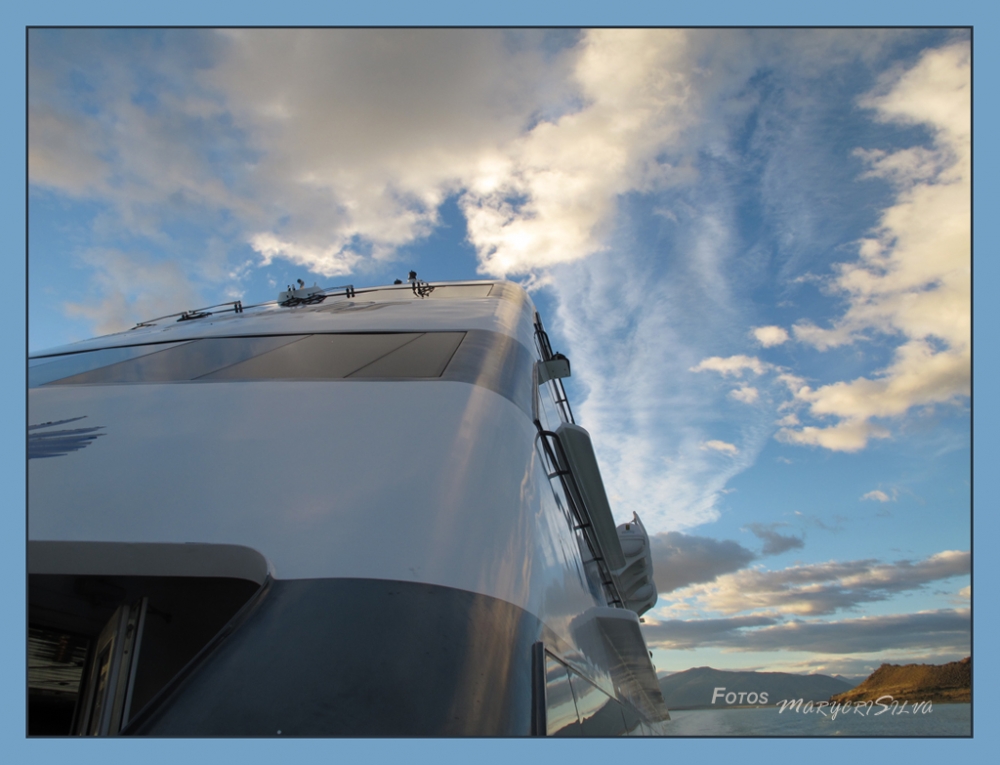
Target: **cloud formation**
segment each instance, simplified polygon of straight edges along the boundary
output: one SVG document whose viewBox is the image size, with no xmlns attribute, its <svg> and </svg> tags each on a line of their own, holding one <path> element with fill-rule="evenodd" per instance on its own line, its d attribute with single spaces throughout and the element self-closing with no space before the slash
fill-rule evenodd
<svg viewBox="0 0 1000 765">
<path fill-rule="evenodd" d="M 751 404 L 755 403 L 759 398 L 759 392 L 757 388 L 750 386 L 743 386 L 733 390 L 729 393 L 729 397 L 733 399 L 744 403 Z"/>
<path fill-rule="evenodd" d="M 738 616 L 727 619 L 673 620 L 653 623 L 648 619 L 642 630 L 649 644 L 659 649 L 678 650 L 715 646 L 734 651 L 802 651 L 839 655 L 906 649 L 946 651 L 967 655 L 970 648 L 971 626 L 969 609 L 943 609 L 909 614 L 882 615 L 830 622 L 793 620 L 785 622 L 774 616 Z"/>
<path fill-rule="evenodd" d="M 583 32 L 570 77 L 583 108 L 540 123 L 508 146 L 502 159 L 488 164 L 487 172 L 474 176 L 460 203 L 468 222 L 469 237 L 479 254 L 481 272 L 494 276 L 522 275 L 548 266 L 579 260 L 603 248 L 619 195 L 636 191 L 651 192 L 671 182 L 678 171 L 661 157 L 694 117 L 690 104 L 694 97 L 689 66 L 689 37 L 684 31 L 656 29 L 598 30 Z"/>
<path fill-rule="evenodd" d="M 804 547 L 804 538 L 791 535 L 782 535 L 775 529 L 786 524 L 778 523 L 765 524 L 761 523 L 750 523 L 744 526 L 765 543 L 761 553 L 766 556 L 779 554 L 792 549 L 800 549 Z"/>
<path fill-rule="evenodd" d="M 915 407 L 956 402 L 971 394 L 971 76 L 969 43 L 963 42 L 926 52 L 912 69 L 887 76 L 861 103 L 883 122 L 927 127 L 933 136 L 931 148 L 860 152 L 869 165 L 868 177 L 884 179 L 897 187 L 896 203 L 883 211 L 877 228 L 859 243 L 860 260 L 841 264 L 828 287 L 847 300 L 847 311 L 826 329 L 803 320 L 793 327 L 796 339 L 822 350 L 863 341 L 871 334 L 902 338 L 890 363 L 875 375 L 815 387 L 805 385 L 793 394 L 814 418 L 834 424 L 781 429 L 778 436 L 787 442 L 852 452 L 865 447 L 871 438 L 887 438 L 888 430 L 874 420 L 899 417 Z"/>
<path fill-rule="evenodd" d="M 721 541 L 702 536 L 688 535 L 677 531 L 650 535 L 650 546 L 654 575 L 658 593 L 668 593 L 692 584 L 712 582 L 719 576 L 742 569 L 755 559 L 755 554 L 734 541 L 728 540 Z"/>
<path fill-rule="evenodd" d="M 176 262 L 155 260 L 140 252 L 125 252 L 113 249 L 102 249 L 85 252 L 81 258 L 93 268 L 92 279 L 97 292 L 102 296 L 98 304 L 67 301 L 65 311 L 71 316 L 79 316 L 91 320 L 99 334 L 114 332 L 130 325 L 140 309 L 148 313 L 140 319 L 150 319 L 203 305 L 202 300 Z"/>
<path fill-rule="evenodd" d="M 740 451 L 734 444 L 718 440 L 709 440 L 701 444 L 700 448 L 704 450 L 709 450 L 721 452 L 726 454 L 735 455 Z"/>
<path fill-rule="evenodd" d="M 917 663 L 939 665 L 961 660 L 969 655 L 968 651 L 944 651 L 929 647 L 922 647 L 907 649 L 903 652 L 891 647 L 881 651 L 866 655 L 841 654 L 830 656 L 821 656 L 801 661 L 782 663 L 779 670 L 803 674 L 825 674 L 831 676 L 841 675 L 860 683 L 883 663 L 902 665 Z"/>
<path fill-rule="evenodd" d="M 756 341 L 766 348 L 783 344 L 789 340 L 789 335 L 787 331 L 781 327 L 772 325 L 752 328 L 751 333 Z"/>
<path fill-rule="evenodd" d="M 438 224 L 438 208 L 448 196 L 470 186 L 485 187 L 509 166 L 511 149 L 532 117 L 560 107 L 565 67 L 558 59 L 546 61 L 538 45 L 541 33 L 523 32 L 526 44 L 517 45 L 517 34 L 496 30 L 231 30 L 221 34 L 219 64 L 204 74 L 204 81 L 224 96 L 227 110 L 246 130 L 260 158 L 253 169 L 257 185 L 272 189 L 261 214 L 248 222 L 250 244 L 268 261 L 278 256 L 327 276 L 355 272 L 369 260 L 389 259 L 398 248 L 425 236 Z"/>
<path fill-rule="evenodd" d="M 741 377 L 745 370 L 759 376 L 772 367 L 758 358 L 744 355 L 735 355 L 728 357 L 710 357 L 703 360 L 688 370 L 693 372 L 714 371 L 726 376 L 732 376 Z"/>
<path fill-rule="evenodd" d="M 259 267 L 280 259 L 326 277 L 362 272 L 395 256 L 397 249 L 425 237 L 438 225 L 439 208 L 445 199 L 475 185 L 478 189 L 509 163 L 510 147 L 534 120 L 552 120 L 575 107 L 568 79 L 574 33 L 488 30 L 431 30 L 242 29 L 219 31 L 185 30 L 33 30 L 29 39 L 29 177 L 33 188 L 96 202 L 102 209 L 95 232 L 116 239 L 139 239 L 146 250 L 166 249 L 190 281 L 197 281 L 204 264 L 177 240 L 178 234 L 204 226 L 225 243 L 224 260 L 245 259 L 244 250 L 256 251 Z M 102 327 L 121 320 L 121 304 L 103 301 L 82 310 Z M 126 302 L 144 304 L 147 285 L 137 286 Z"/>
<path fill-rule="evenodd" d="M 886 493 L 880 490 L 875 490 L 868 492 L 861 497 L 862 500 L 870 500 L 877 501 L 882 503 L 891 501 L 894 499 L 889 497 Z"/>
<path fill-rule="evenodd" d="M 899 593 L 921 589 L 932 582 L 970 574 L 970 554 L 966 551 L 945 551 L 915 562 L 906 560 L 888 563 L 871 560 L 861 560 L 802 565 L 774 571 L 751 568 L 720 576 L 712 583 L 695 585 L 678 593 L 675 597 L 692 599 L 704 610 L 726 614 L 732 614 L 761 609 L 776 613 L 809 616 L 827 615 L 865 603 L 883 601 Z M 779 549 L 782 543 L 780 539 L 775 543 Z M 764 527 L 765 538 L 770 529 Z"/>
<path fill-rule="evenodd" d="M 727 481 L 750 466 L 775 431 L 772 385 L 799 407 L 778 426 L 785 440 L 853 450 L 890 431 L 874 421 L 897 414 L 886 402 L 905 388 L 919 398 L 926 382 L 901 375 L 869 413 L 851 414 L 872 398 L 859 385 L 844 393 L 855 404 L 841 405 L 834 389 L 766 361 L 766 349 L 788 350 L 784 318 L 760 316 L 743 282 L 766 270 L 756 244 L 743 240 L 740 216 L 746 199 L 764 199 L 766 209 L 795 202 L 778 170 L 782 137 L 795 133 L 807 109 L 792 98 L 756 109 L 771 91 L 800 95 L 846 65 L 882 69 L 894 33 L 861 31 L 619 30 L 252 30 L 107 32 L 32 30 L 29 69 L 29 169 L 32 189 L 99 206 L 92 223 L 116 269 L 89 261 L 96 298 L 78 298 L 65 309 L 104 331 L 203 302 L 192 285 L 209 278 L 233 300 L 255 268 L 290 265 L 328 276 L 372 273 L 440 227 L 443 204 L 458 205 L 481 274 L 523 278 L 555 303 L 551 328 L 573 358 L 576 412 L 594 437 L 613 508 L 623 518 L 638 510 L 654 530 L 681 529 L 715 519 Z M 870 177 L 899 187 L 897 204 L 923 210 L 922 188 L 944 186 L 957 127 L 926 148 L 862 153 Z M 869 269 L 884 308 L 890 293 L 924 300 L 922 292 L 886 286 L 904 252 L 894 239 L 911 217 L 887 213 L 870 237 L 883 254 L 841 271 L 829 286 L 855 306 L 853 271 Z M 868 98 L 874 116 L 938 125 L 953 108 L 919 111 L 935 77 L 913 82 L 900 74 Z M 875 325 L 858 310 L 828 327 L 794 326 L 795 339 L 825 347 L 862 339 Z M 735 143 L 747 135 L 765 166 L 759 184 L 744 188 L 747 166 Z M 940 339 L 926 339 L 930 364 L 907 357 L 906 364 L 923 374 L 939 363 Z M 715 402 L 706 394 L 707 370 L 730 382 Z M 769 120 L 787 108 L 785 133 L 769 133 Z M 750 326 L 762 357 L 741 354 Z M 650 245 L 634 233 L 660 227 Z M 777 264 L 780 280 L 795 274 L 793 265 Z M 157 309 L 153 294 L 171 306 Z"/>
</svg>

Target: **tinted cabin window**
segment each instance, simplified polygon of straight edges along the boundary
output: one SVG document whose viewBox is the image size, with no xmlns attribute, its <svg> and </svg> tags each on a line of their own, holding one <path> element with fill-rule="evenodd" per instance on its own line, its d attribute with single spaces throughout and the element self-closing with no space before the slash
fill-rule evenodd
<svg viewBox="0 0 1000 765">
<path fill-rule="evenodd" d="M 230 339 L 202 339 L 133 359 L 59 380 L 57 384 L 170 382 L 177 380 L 192 380 L 226 366 L 232 365 L 300 339 L 294 336 L 266 337 Z"/>
<path fill-rule="evenodd" d="M 356 378 L 433 378 L 441 376 L 465 337 L 466 332 L 434 332 L 430 333 L 390 333 L 324 334 L 249 337 L 208 338 L 177 344 L 140 346 L 66 355 L 54 361 L 31 368 L 30 385 L 145 383 L 196 381 L 308 380 Z"/>
<path fill-rule="evenodd" d="M 291 344 L 272 352 L 263 354 L 248 361 L 206 375 L 201 379 L 210 380 L 293 379 L 329 379 L 342 378 L 382 357 L 390 354 L 419 337 L 418 333 L 401 334 L 313 335 L 302 338 Z"/>
<path fill-rule="evenodd" d="M 581 736 L 618 736 L 625 734 L 625 723 L 621 710 L 621 705 L 598 688 L 578 674 L 570 672 L 570 680 L 576 702 L 581 729 Z"/>
<path fill-rule="evenodd" d="M 640 719 L 635 711 L 628 705 L 622 704 L 621 707 L 625 728 L 625 734 L 629 736 L 636 736 L 649 735 L 643 727 Z"/>
<path fill-rule="evenodd" d="M 44 357 L 29 360 L 29 388 L 83 374 L 89 371 L 109 367 L 118 363 L 169 349 L 186 343 L 168 343 L 103 349 L 81 353 L 68 354 L 55 357 Z"/>
<path fill-rule="evenodd" d="M 546 728 L 548 736 L 580 736 L 580 726 L 570 681 L 569 670 L 560 662 L 546 653 L 545 665 L 546 671 Z"/>
<path fill-rule="evenodd" d="M 464 336 L 464 333 L 450 333 L 425 333 L 395 350 L 350 373 L 349 377 L 440 377 Z"/>
</svg>

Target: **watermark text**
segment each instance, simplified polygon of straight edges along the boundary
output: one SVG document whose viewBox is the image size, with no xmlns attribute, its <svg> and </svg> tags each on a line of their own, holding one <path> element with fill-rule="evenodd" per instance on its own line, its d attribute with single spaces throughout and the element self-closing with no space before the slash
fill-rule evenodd
<svg viewBox="0 0 1000 765">
<path fill-rule="evenodd" d="M 780 714 L 787 710 L 804 714 L 817 714 L 835 719 L 838 715 L 856 714 L 875 717 L 885 714 L 892 716 L 925 714 L 932 713 L 932 701 L 912 702 L 895 700 L 891 695 L 884 695 L 873 701 L 839 702 L 821 701 L 815 702 L 802 699 L 783 700 L 776 702 Z"/>
<path fill-rule="evenodd" d="M 740 691 L 742 692 L 730 691 L 728 693 L 726 687 L 715 687 L 711 703 L 715 705 L 717 700 L 721 699 L 725 705 L 764 705 L 768 704 L 768 692 L 754 692 Z"/>
</svg>

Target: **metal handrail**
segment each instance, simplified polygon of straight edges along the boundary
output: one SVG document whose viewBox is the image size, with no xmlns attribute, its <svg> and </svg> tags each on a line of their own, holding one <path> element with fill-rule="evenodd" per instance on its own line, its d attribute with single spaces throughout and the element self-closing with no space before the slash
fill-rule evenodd
<svg viewBox="0 0 1000 765">
<path fill-rule="evenodd" d="M 155 322 L 168 318 L 179 317 L 178 322 L 207 317 L 218 313 L 243 313 L 245 310 L 269 306 L 285 305 L 276 300 L 263 302 L 258 304 L 244 305 L 241 300 L 237 300 L 201 308 L 174 313 L 137 323 L 132 329 L 136 329 L 151 326 Z M 314 300 L 303 300 L 286 307 L 293 307 L 298 304 L 317 303 L 322 302 L 327 297 L 336 296 L 335 291 L 340 290 L 348 297 L 355 297 L 355 290 L 353 285 L 343 285 L 323 289 L 314 295 L 320 299 Z M 233 306 L 233 308 L 220 311 L 211 311 L 210 309 L 223 307 L 224 306 Z"/>
<path fill-rule="evenodd" d="M 576 528 L 582 532 L 599 571 L 609 604 L 625 609 L 625 603 L 611 569 L 604 556 L 603 550 L 594 530 L 583 496 L 572 472 L 565 451 L 558 434 L 544 429 L 537 419 L 535 423 L 538 430 L 538 438 L 541 442 L 549 465 L 544 467 L 549 481 L 559 478 L 573 514 L 578 524 Z M 550 472 L 549 466 L 555 468 Z"/>
<path fill-rule="evenodd" d="M 180 317 L 177 321 L 184 321 L 197 318 L 201 318 L 212 314 L 209 309 L 225 306 L 233 306 L 233 308 L 225 311 L 219 311 L 215 313 L 225 313 L 231 311 L 235 313 L 242 313 L 244 309 L 241 301 L 238 300 L 196 309 L 174 313 L 137 323 L 133 329 L 146 326 L 150 326 L 154 322 L 167 318 Z"/>
</svg>

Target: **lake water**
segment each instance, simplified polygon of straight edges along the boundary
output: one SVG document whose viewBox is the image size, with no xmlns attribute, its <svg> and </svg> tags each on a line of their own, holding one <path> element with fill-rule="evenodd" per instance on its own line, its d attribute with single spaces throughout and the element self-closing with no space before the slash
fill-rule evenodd
<svg viewBox="0 0 1000 765">
<path fill-rule="evenodd" d="M 825 708 L 826 715 L 813 711 L 808 713 L 787 708 L 783 711 L 775 706 L 752 708 L 671 711 L 670 736 L 725 736 L 749 737 L 758 736 L 843 736 L 847 737 L 912 736 L 942 737 L 971 735 L 971 704 L 933 704 L 928 711 L 924 708 L 912 714 L 912 707 L 883 710 L 876 706 L 869 708 L 866 715 L 852 711 L 846 715 L 842 711 L 834 718 L 829 708 Z"/>
</svg>

